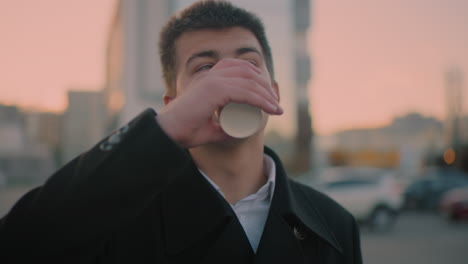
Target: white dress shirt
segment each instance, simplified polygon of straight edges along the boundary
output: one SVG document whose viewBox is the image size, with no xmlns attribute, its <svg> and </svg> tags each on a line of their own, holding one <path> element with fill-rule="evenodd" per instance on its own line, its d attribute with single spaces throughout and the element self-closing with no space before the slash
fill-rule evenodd
<svg viewBox="0 0 468 264">
<path fill-rule="evenodd" d="M 263 164 L 264 175 L 267 177 L 267 181 L 263 186 L 259 188 L 257 192 L 242 199 L 235 204 L 231 205 L 246 234 L 254 252 L 256 252 L 259 244 L 268 215 L 274 191 L 275 185 L 276 169 L 275 164 L 272 158 L 265 154 L 264 153 Z M 219 186 L 216 185 L 206 174 L 199 170 L 200 172 L 213 187 L 224 197 L 225 197 Z"/>
</svg>

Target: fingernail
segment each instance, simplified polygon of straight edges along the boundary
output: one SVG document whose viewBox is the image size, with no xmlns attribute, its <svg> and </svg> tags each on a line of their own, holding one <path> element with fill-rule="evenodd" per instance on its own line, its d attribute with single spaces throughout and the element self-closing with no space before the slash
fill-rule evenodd
<svg viewBox="0 0 468 264">
<path fill-rule="evenodd" d="M 284 112 L 284 111 L 281 106 L 278 106 L 277 109 L 278 110 L 277 113 L 279 114 L 283 114 Z"/>
<path fill-rule="evenodd" d="M 271 109 L 268 109 L 272 111 L 267 111 L 271 113 L 276 113 L 278 111 L 278 107 L 273 104 L 269 102 L 267 102 L 269 108 Z"/>
</svg>

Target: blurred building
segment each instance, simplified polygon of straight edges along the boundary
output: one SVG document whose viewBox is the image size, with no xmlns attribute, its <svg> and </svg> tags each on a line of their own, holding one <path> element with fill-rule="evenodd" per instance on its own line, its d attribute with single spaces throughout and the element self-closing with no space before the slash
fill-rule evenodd
<svg viewBox="0 0 468 264">
<path fill-rule="evenodd" d="M 106 98 L 120 113 L 118 123 L 123 124 L 147 107 L 152 107 L 158 110 L 163 106 L 164 83 L 162 79 L 157 46 L 160 30 L 172 14 L 195 2 L 194 0 L 150 0 L 124 1 L 120 0 L 118 6 L 109 39 L 108 52 L 108 84 L 106 90 Z M 278 0 L 274 1 L 266 0 L 232 0 L 233 3 L 257 14 L 264 22 L 272 50 L 275 64 L 275 75 L 280 87 L 281 102 L 285 112 L 283 116 L 271 118 L 267 130 L 290 143 L 280 145 L 279 153 L 294 159 L 301 158 L 303 166 L 307 166 L 310 160 L 311 130 L 307 87 L 310 76 L 310 61 L 307 48 L 307 34 L 310 22 L 310 0 Z M 300 155 L 291 155 L 295 150 Z M 269 144 L 275 146 L 275 141 Z"/>
<path fill-rule="evenodd" d="M 461 71 L 459 68 L 453 67 L 446 72 L 445 75 L 446 101 L 447 113 L 445 125 L 445 131 L 446 143 L 447 147 L 458 148 L 462 145 L 465 138 L 463 133 L 465 133 L 463 123 L 463 107 L 462 109 L 463 101 L 463 76 Z"/>
<path fill-rule="evenodd" d="M 61 139 L 62 115 L 55 113 L 39 112 L 29 111 L 25 112 L 25 116 L 24 120 L 25 124 L 25 132 L 29 142 L 34 142 L 35 145 L 40 148 L 45 149 L 50 152 L 55 156 L 58 155 L 61 147 Z"/>
<path fill-rule="evenodd" d="M 312 128 L 312 122 L 309 110 L 309 95 L 308 87 L 311 71 L 311 63 L 308 51 L 307 35 L 310 24 L 310 0 L 297 0 L 292 1 L 294 6 L 294 12 L 295 44 L 295 77 L 297 93 L 297 124 L 295 160 L 294 168 L 296 172 L 300 173 L 308 171 L 313 161 Z"/>
<path fill-rule="evenodd" d="M 107 113 L 105 96 L 103 91 L 88 91 L 72 90 L 68 92 L 68 107 L 64 114 L 62 125 L 62 162 L 67 162 L 83 152 L 89 149 L 109 133 L 109 118 Z"/>
<path fill-rule="evenodd" d="M 26 137 L 24 129 L 24 116 L 17 107 L 13 106 L 0 105 L 0 145 L 0 152 L 5 153 L 18 153 L 22 152 L 25 148 L 26 144 Z"/>
<path fill-rule="evenodd" d="M 462 142 L 465 144 L 463 145 L 468 145 L 468 115 L 464 115 L 461 120 L 461 125 L 463 133 Z"/>
<path fill-rule="evenodd" d="M 39 127 L 46 127 L 42 119 L 37 119 L 36 122 L 31 122 L 31 116 L 42 115 L 38 113 L 25 112 L 14 106 L 8 106 L 0 105 L 0 174 L 5 175 L 7 182 L 11 184 L 26 183 L 39 183 L 52 173 L 55 168 L 54 151 L 53 146 L 48 144 L 55 140 L 47 141 L 46 138 L 39 138 Z M 58 129 L 54 125 L 51 129 Z"/>
<path fill-rule="evenodd" d="M 395 118 L 392 123 L 384 127 L 372 129 L 357 129 L 342 131 L 330 136 L 322 138 L 328 145 L 322 145 L 321 149 L 325 153 L 332 154 L 328 157 L 338 159 L 331 163 L 338 161 L 347 165 L 353 165 L 357 164 L 362 166 L 391 167 L 400 169 L 409 174 L 415 173 L 422 165 L 423 159 L 428 152 L 434 152 L 444 148 L 444 130 L 442 122 L 430 117 L 426 117 L 416 113 L 412 113 L 405 116 Z"/>
<path fill-rule="evenodd" d="M 119 125 L 126 123 L 146 108 L 151 107 L 157 110 L 163 107 L 164 84 L 162 77 L 157 47 L 159 31 L 167 20 L 171 13 L 171 1 L 165 0 L 140 0 L 136 1 L 119 1 L 110 34 L 108 46 L 106 98 L 112 111 L 118 113 L 117 121 Z"/>
</svg>

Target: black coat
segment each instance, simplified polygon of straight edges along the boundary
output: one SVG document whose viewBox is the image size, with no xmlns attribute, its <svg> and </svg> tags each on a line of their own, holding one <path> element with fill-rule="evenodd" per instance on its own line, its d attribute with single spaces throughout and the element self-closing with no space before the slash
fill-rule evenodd
<svg viewBox="0 0 468 264">
<path fill-rule="evenodd" d="M 258 249 L 255 255 L 235 214 L 229 205 L 209 183 L 199 173 L 188 152 L 172 142 L 156 123 L 154 110 L 147 110 L 125 126 L 87 152 L 76 158 L 50 177 L 44 185 L 29 192 L 20 199 L 9 213 L 0 223 L 0 263 L 65 263 L 298 263 L 362 263 L 358 228 L 352 216 L 328 197 L 310 188 L 288 179 L 279 158 L 266 147 L 265 152 L 274 159 L 277 168 L 276 185 L 271 206 Z"/>
</svg>

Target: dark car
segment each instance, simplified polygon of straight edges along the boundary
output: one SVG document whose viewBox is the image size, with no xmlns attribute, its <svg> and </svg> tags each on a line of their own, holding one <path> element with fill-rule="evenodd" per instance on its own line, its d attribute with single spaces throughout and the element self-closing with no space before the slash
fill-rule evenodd
<svg viewBox="0 0 468 264">
<path fill-rule="evenodd" d="M 449 190 L 459 187 L 468 186 L 468 176 L 460 171 L 448 169 L 433 169 L 420 179 L 415 181 L 407 187 L 404 193 L 404 209 L 411 209 L 434 210 L 438 209 L 441 198 Z"/>
<path fill-rule="evenodd" d="M 452 190 L 447 192 L 443 197 L 440 204 L 440 208 L 442 212 L 449 220 L 453 221 L 464 220 L 468 220 L 468 186 L 460 188 L 456 188 Z"/>
</svg>

